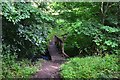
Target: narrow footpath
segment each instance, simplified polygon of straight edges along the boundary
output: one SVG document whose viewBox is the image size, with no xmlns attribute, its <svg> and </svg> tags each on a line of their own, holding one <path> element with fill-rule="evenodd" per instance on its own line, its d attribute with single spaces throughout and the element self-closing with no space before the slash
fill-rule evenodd
<svg viewBox="0 0 120 80">
<path fill-rule="evenodd" d="M 65 58 L 60 55 L 62 54 L 59 54 L 59 52 L 56 46 L 53 42 L 51 42 L 48 48 L 49 52 L 51 56 L 52 61 L 51 59 L 51 61 L 45 61 L 42 63 L 42 67 L 40 69 L 33 77 L 34 78 L 41 78 L 45 79 L 46 78 L 57 78 L 57 80 L 60 80 L 60 74 L 59 73 L 60 69 L 60 65 L 65 62 Z"/>
</svg>

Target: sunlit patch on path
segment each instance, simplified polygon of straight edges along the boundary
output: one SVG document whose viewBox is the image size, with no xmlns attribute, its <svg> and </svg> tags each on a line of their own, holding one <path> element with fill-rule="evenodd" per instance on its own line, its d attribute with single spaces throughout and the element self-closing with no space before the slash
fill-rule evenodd
<svg viewBox="0 0 120 80">
<path fill-rule="evenodd" d="M 55 44 L 50 44 L 48 50 L 49 48 L 49 52 L 51 56 L 51 59 L 53 60 L 49 61 L 45 61 L 42 63 L 42 67 L 40 69 L 33 77 L 34 78 L 59 78 L 60 80 L 60 73 L 59 75 L 60 66 L 65 60 L 64 56 L 63 58 L 59 53 L 58 55 L 58 50 Z"/>
</svg>

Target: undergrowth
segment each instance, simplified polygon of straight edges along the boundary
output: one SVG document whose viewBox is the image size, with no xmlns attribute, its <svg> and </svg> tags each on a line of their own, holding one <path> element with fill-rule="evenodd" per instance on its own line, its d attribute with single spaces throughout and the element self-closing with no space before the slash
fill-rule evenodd
<svg viewBox="0 0 120 80">
<path fill-rule="evenodd" d="M 67 78 L 119 78 L 120 76 L 119 74 L 120 68 L 118 64 L 118 59 L 116 55 L 107 55 L 104 57 L 99 57 L 101 56 L 95 57 L 94 56 L 82 58 L 77 57 L 69 59 L 69 61 L 62 65 L 61 68 L 61 73 L 60 73 L 62 77 L 66 79 Z"/>
</svg>

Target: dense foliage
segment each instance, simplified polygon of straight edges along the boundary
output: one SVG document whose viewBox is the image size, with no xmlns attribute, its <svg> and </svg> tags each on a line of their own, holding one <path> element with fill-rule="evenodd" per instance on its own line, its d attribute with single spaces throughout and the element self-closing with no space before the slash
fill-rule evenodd
<svg viewBox="0 0 120 80">
<path fill-rule="evenodd" d="M 2 74 L 2 76 L 0 76 L 4 79 L 11 78 L 30 78 L 30 76 L 38 71 L 40 66 L 40 61 L 36 63 L 35 62 L 33 66 L 33 63 L 26 59 L 20 61 L 16 61 L 15 58 L 15 56 L 7 54 L 8 55 L 4 55 L 2 66 L 2 71 L 3 69 Z"/>
<path fill-rule="evenodd" d="M 120 8 L 120 2 L 100 2 L 96 3 L 90 2 L 49 2 L 48 3 L 42 2 L 26 2 L 22 1 L 24 2 L 7 2 L 1 3 L 2 7 L 2 53 L 0 56 L 2 56 L 3 61 L 2 65 L 3 73 L 2 78 L 8 77 L 28 77 L 32 74 L 35 73 L 38 67 L 34 65 L 31 61 L 31 59 L 36 58 L 35 56 L 39 57 L 44 54 L 46 53 L 49 43 L 53 38 L 54 35 L 56 35 L 64 41 L 65 52 L 70 56 L 83 56 L 93 55 L 93 56 L 97 55 L 101 55 L 103 56 L 107 54 L 116 54 L 120 56 Z M 113 74 L 112 76 L 112 71 L 118 71 L 118 66 L 116 63 L 117 58 L 113 56 L 106 56 L 102 58 L 98 57 L 77 58 L 73 58 L 67 63 L 66 64 L 68 65 L 63 65 L 61 74 L 64 78 L 68 77 L 75 78 L 95 78 L 99 77 L 108 78 L 118 78 L 118 74 L 114 76 Z M 103 72 L 98 73 L 101 69 Z M 93 63 L 94 64 L 90 64 L 88 63 Z"/>
<path fill-rule="evenodd" d="M 120 44 L 120 29 L 119 9 L 120 11 L 119 3 L 105 3 L 107 2 L 99 3 L 75 3 L 71 2 L 67 3 L 66 2 L 62 3 L 56 3 L 52 4 L 54 16 L 56 16 L 56 22 L 58 27 L 52 30 L 54 31 L 49 35 L 56 34 L 61 37 L 64 36 L 68 37 L 67 38 L 65 42 L 65 49 L 67 53 L 72 55 L 72 52 L 73 54 L 76 50 L 76 53 L 79 53 L 83 55 L 89 54 L 87 55 L 97 54 L 109 53 L 116 52 L 119 50 Z M 57 33 L 58 31 L 62 33 L 58 33 Z"/>
<path fill-rule="evenodd" d="M 77 56 L 77 58 L 73 58 L 69 59 L 69 61 L 61 66 L 61 76 L 66 79 L 70 78 L 74 79 L 79 78 L 118 78 L 120 77 L 119 72 L 120 69 L 118 63 L 118 59 L 115 55 L 111 55 L 111 56 L 108 55 L 102 58 L 100 57 L 91 56 L 93 57 L 78 58 Z"/>
<path fill-rule="evenodd" d="M 46 39 L 48 32 L 48 30 L 50 26 L 49 22 L 53 20 L 48 16 L 43 13 L 39 8 L 37 9 L 36 7 L 32 6 L 32 3 L 23 3 L 17 2 L 19 3 L 3 3 L 2 5 L 3 9 L 2 13 L 3 12 L 2 24 L 3 26 L 3 45 L 4 43 L 9 46 L 10 44 L 10 48 L 12 52 L 16 52 L 18 55 L 18 57 L 23 57 L 27 56 L 31 54 L 36 54 L 44 53 L 46 48 Z M 3 50 L 4 52 L 4 47 Z"/>
<path fill-rule="evenodd" d="M 43 9 L 45 7 L 43 6 L 38 8 L 36 3 L 36 8 L 33 3 L 25 2 L 14 2 L 10 2 L 8 3 L 2 3 L 2 27 L 2 44 L 3 52 L 2 50 L 3 66 L 3 78 L 12 77 L 26 77 L 31 75 L 31 74 L 36 72 L 37 67 L 32 65 L 32 63 L 28 60 L 22 58 L 34 59 L 33 58 L 34 56 L 32 55 L 38 55 L 36 56 L 40 57 L 40 55 L 45 53 L 45 51 L 47 48 L 47 35 L 49 31 L 48 31 L 51 26 L 52 20 L 52 18 L 45 13 Z M 23 60 L 21 61 L 15 61 L 17 60 Z M 39 5 L 41 5 L 40 3 Z"/>
</svg>

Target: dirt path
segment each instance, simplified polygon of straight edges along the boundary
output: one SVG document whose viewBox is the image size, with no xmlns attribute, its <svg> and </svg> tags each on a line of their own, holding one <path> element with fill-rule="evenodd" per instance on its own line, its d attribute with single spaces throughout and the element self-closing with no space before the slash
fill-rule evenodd
<svg viewBox="0 0 120 80">
<path fill-rule="evenodd" d="M 52 43 L 50 44 L 48 49 L 52 59 L 52 61 L 45 61 L 42 63 L 42 67 L 41 67 L 40 71 L 39 71 L 32 77 L 35 78 L 44 78 L 42 79 L 49 78 L 57 78 L 57 80 L 60 80 L 60 73 L 59 75 L 60 66 L 65 60 L 65 58 L 61 56 L 58 52 L 58 50 L 56 46 L 56 45 L 53 44 L 55 43 Z"/>
</svg>

